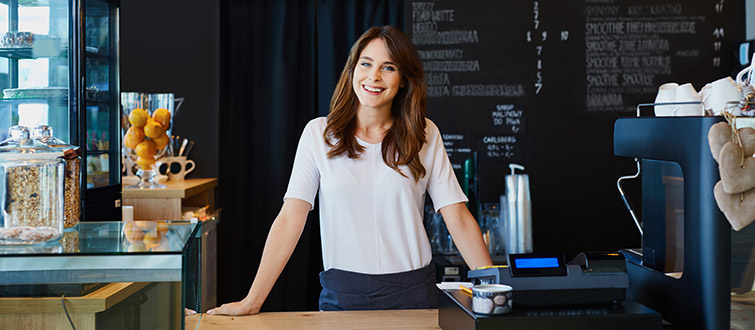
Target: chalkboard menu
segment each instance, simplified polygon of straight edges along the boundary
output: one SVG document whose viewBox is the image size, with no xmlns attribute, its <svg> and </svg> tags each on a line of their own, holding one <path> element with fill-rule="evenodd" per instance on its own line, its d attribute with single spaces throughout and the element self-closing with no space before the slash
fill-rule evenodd
<svg viewBox="0 0 755 330">
<path fill-rule="evenodd" d="M 736 63 L 735 46 L 744 40 L 744 1 L 709 0 L 666 2 L 629 0 L 537 1 L 492 1 L 458 0 L 416 1 L 406 0 L 406 29 L 419 51 L 428 80 L 428 115 L 440 128 L 451 161 L 461 181 L 465 162 L 476 155 L 480 202 L 497 202 L 504 189 L 504 178 L 510 163 L 522 164 L 530 176 L 536 249 L 565 250 L 561 247 L 547 245 L 557 236 L 572 235 L 576 241 L 571 247 L 575 252 L 595 249 L 584 236 L 601 233 L 608 245 L 619 247 L 639 246 L 639 236 L 620 200 L 616 186 L 617 177 L 635 172 L 633 160 L 613 156 L 613 123 L 618 117 L 634 116 L 637 104 L 653 102 L 658 86 L 666 82 L 691 83 L 699 90 L 707 83 L 731 75 Z"/>
</svg>

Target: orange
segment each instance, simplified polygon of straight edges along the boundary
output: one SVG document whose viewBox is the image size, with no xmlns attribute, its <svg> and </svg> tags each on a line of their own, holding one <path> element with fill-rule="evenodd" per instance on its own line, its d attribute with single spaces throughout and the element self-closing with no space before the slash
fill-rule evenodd
<svg viewBox="0 0 755 330">
<path fill-rule="evenodd" d="M 156 227 L 158 234 L 162 236 L 166 234 L 168 232 L 169 228 L 167 222 L 163 221 L 157 221 L 156 223 Z"/>
<path fill-rule="evenodd" d="M 145 140 L 140 143 L 137 146 L 135 150 L 136 154 L 141 158 L 149 158 L 154 160 L 153 158 L 157 151 L 157 150 L 155 146 L 155 142 L 151 140 Z"/>
<path fill-rule="evenodd" d="M 152 118 L 156 121 L 161 124 L 161 125 L 165 130 L 170 129 L 171 119 L 171 114 L 169 110 L 164 108 L 157 108 L 153 113 Z"/>
<path fill-rule="evenodd" d="M 165 135 L 165 131 L 161 125 L 161 124 L 156 121 L 152 120 L 147 122 L 147 123 L 144 127 L 144 135 L 150 138 L 157 138 L 161 135 Z"/>
<path fill-rule="evenodd" d="M 131 126 L 128 130 L 124 137 L 124 144 L 127 148 L 131 149 L 135 149 L 137 145 L 143 141 L 145 136 L 143 131 L 141 127 Z"/>
<path fill-rule="evenodd" d="M 144 237 L 144 231 L 140 228 L 136 226 L 134 221 L 129 221 L 124 224 L 123 230 L 126 237 L 129 242 L 137 241 L 141 241 Z"/>
<path fill-rule="evenodd" d="M 135 220 L 134 222 L 137 227 L 142 229 L 145 230 L 151 230 L 155 228 L 155 223 L 154 221 L 146 220 Z"/>
<path fill-rule="evenodd" d="M 153 169 L 156 161 L 153 157 L 146 158 L 140 157 L 138 157 L 137 162 L 138 165 L 144 170 L 149 170 Z"/>
<path fill-rule="evenodd" d="M 128 252 L 143 252 L 148 250 L 145 244 L 141 241 L 138 241 L 130 243 L 127 249 Z"/>
<path fill-rule="evenodd" d="M 156 150 L 161 150 L 167 146 L 170 140 L 166 133 L 164 133 L 158 137 L 153 139 L 155 146 Z"/>
<path fill-rule="evenodd" d="M 157 232 L 155 231 L 149 231 L 144 237 L 143 241 L 148 250 L 149 249 L 150 249 L 159 245 L 160 245 L 161 241 L 161 237 L 159 237 Z"/>
<path fill-rule="evenodd" d="M 123 139 L 123 143 L 125 147 L 133 150 L 139 142 L 140 143 L 137 139 L 136 135 L 131 132 L 127 132 Z"/>
<path fill-rule="evenodd" d="M 149 114 L 144 109 L 138 108 L 134 108 L 130 113 L 128 118 L 131 125 L 137 127 L 142 127 L 146 124 L 148 119 L 149 119 Z"/>
</svg>

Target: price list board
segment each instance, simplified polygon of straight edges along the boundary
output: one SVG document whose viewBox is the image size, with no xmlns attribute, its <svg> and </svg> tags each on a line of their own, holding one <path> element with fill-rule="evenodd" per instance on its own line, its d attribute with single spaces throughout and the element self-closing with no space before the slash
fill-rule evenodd
<svg viewBox="0 0 755 330">
<path fill-rule="evenodd" d="M 634 116 L 638 103 L 653 103 L 658 87 L 666 82 L 691 83 L 698 91 L 707 83 L 731 75 L 736 66 L 736 47 L 744 38 L 744 1 L 722 0 L 676 1 L 636 0 L 524 1 L 445 0 L 429 1 L 406 0 L 405 5 L 405 28 L 420 54 L 428 81 L 428 117 L 439 126 L 451 161 L 461 181 L 465 162 L 477 155 L 480 202 L 495 202 L 504 191 L 504 179 L 509 163 L 520 163 L 530 175 L 534 217 L 559 218 L 565 209 L 590 217 L 616 217 L 630 231 L 633 226 L 616 192 L 616 178 L 634 171 L 633 161 L 613 156 L 613 123 L 618 117 Z M 556 232 L 567 235 L 571 229 L 554 227 Z M 615 202 L 599 204 L 615 195 Z"/>
<path fill-rule="evenodd" d="M 738 35 L 737 26 L 731 24 L 744 9 L 742 2 L 720 0 L 673 2 L 657 2 L 637 3 L 596 0 L 586 0 L 584 9 L 585 23 L 582 32 L 584 36 L 585 106 L 587 111 L 609 111 L 630 112 L 636 110 L 636 104 L 652 102 L 659 85 L 665 82 L 692 83 L 699 90 L 706 83 L 729 74 L 734 66 L 734 57 L 726 45 L 726 34 Z"/>
<path fill-rule="evenodd" d="M 419 52 L 428 81 L 428 116 L 440 127 L 446 148 L 454 168 L 461 180 L 465 161 L 477 157 L 479 177 L 503 179 L 501 168 L 506 168 L 508 163 L 530 163 L 535 142 L 532 128 L 539 119 L 537 112 L 542 103 L 539 98 L 560 97 L 551 91 L 561 89 L 559 72 L 569 72 L 573 65 L 560 56 L 573 46 L 568 25 L 576 14 L 576 8 L 553 1 L 548 7 L 539 1 L 476 1 L 443 0 L 439 1 L 406 1 L 407 31 Z M 490 190 L 490 199 L 503 192 L 497 188 Z"/>
</svg>

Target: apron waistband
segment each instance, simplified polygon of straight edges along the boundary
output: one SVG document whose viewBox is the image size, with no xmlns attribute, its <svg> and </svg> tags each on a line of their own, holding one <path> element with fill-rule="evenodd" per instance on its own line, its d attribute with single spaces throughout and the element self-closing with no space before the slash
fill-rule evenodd
<svg viewBox="0 0 755 330">
<path fill-rule="evenodd" d="M 336 269 L 330 269 L 320 273 L 320 282 L 323 288 L 320 297 L 320 310 L 351 310 L 437 308 L 437 289 L 435 285 L 435 264 L 431 262 L 428 266 L 418 269 L 404 272 L 387 274 L 366 274 Z"/>
</svg>

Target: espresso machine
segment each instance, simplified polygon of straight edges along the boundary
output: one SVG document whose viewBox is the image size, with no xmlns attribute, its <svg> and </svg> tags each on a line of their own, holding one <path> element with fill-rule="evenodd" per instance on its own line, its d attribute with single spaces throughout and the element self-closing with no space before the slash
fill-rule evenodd
<svg viewBox="0 0 755 330">
<path fill-rule="evenodd" d="M 629 202 L 625 201 L 642 235 L 642 249 L 624 249 L 629 281 L 628 297 L 662 313 L 664 319 L 681 329 L 728 329 L 730 320 L 731 246 L 731 228 L 724 215 L 720 212 L 714 199 L 714 185 L 720 180 L 718 166 L 711 154 L 707 137 L 710 126 L 725 119 L 721 117 L 634 117 L 617 119 L 614 126 L 614 155 L 634 158 L 638 165 L 638 175 L 642 171 L 641 219 L 637 219 Z M 621 178 L 618 185 L 621 192 Z"/>
</svg>

